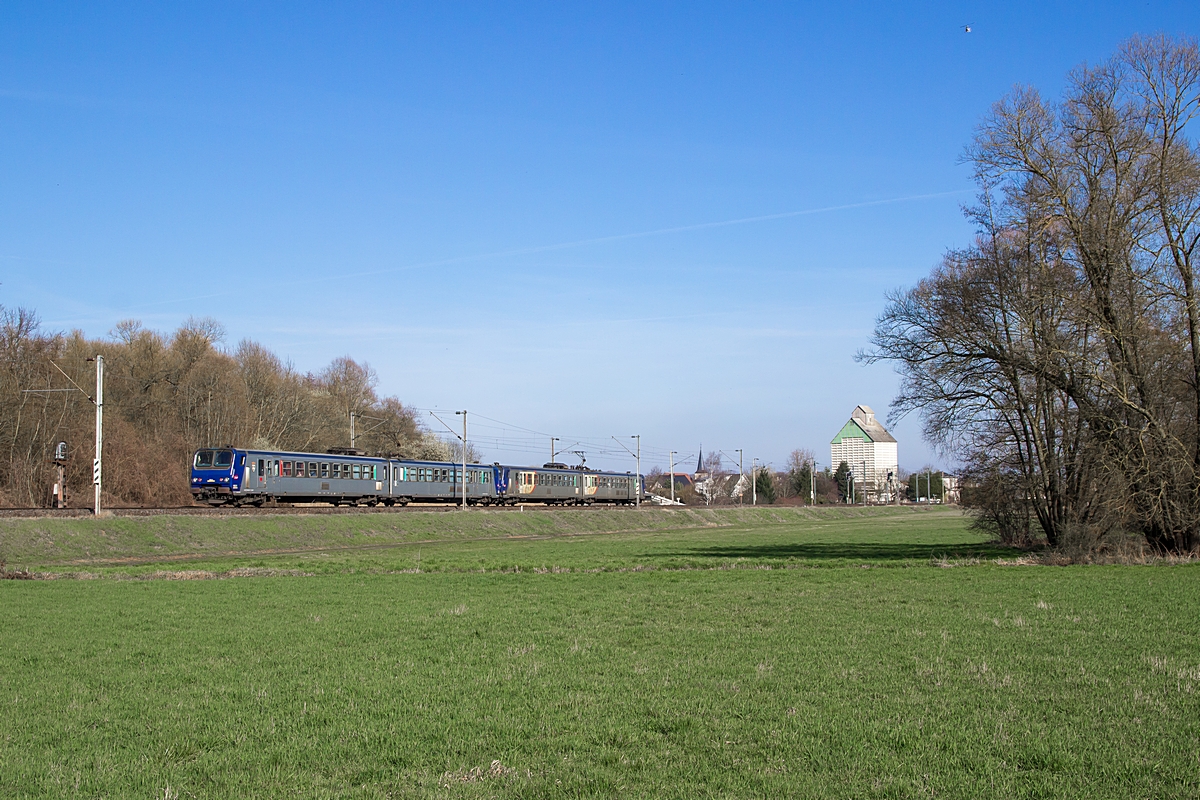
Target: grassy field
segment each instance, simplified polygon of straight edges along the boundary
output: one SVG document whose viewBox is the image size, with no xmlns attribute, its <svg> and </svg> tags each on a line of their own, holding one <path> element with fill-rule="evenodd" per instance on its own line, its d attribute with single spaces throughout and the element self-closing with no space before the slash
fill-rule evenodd
<svg viewBox="0 0 1200 800">
<path fill-rule="evenodd" d="M 839 566 L 864 561 L 894 564 L 928 563 L 931 557 L 1000 557 L 1013 555 L 966 532 L 958 512 L 921 509 L 659 509 L 568 510 L 516 512 L 424 512 L 380 515 L 78 519 L 0 520 L 0 556 L 12 568 L 59 574 L 143 576 L 168 570 L 225 571 L 238 568 L 288 570 L 316 573 L 431 571 L 573 569 L 578 570 L 804 564 L 812 566 Z"/>
<path fill-rule="evenodd" d="M 1200 797 L 1200 571 L 1197 567 L 1049 567 L 1001 565 L 1014 555 L 981 542 L 954 513 L 817 514 L 752 512 L 650 514 L 638 516 L 452 515 L 376 519 L 1 521 L 0 552 L 10 563 L 53 574 L 87 572 L 98 580 L 0 581 L 4 637 L 0 667 L 0 797 L 601 797 Z M 139 580 L 248 573 L 277 575 L 220 580 Z"/>
</svg>

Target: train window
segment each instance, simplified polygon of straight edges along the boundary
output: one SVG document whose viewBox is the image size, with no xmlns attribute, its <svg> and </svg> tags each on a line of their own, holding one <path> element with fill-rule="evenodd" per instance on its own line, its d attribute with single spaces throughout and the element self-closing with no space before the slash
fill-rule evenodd
<svg viewBox="0 0 1200 800">
<path fill-rule="evenodd" d="M 317 477 L 318 473 L 317 470 L 317 462 L 309 462 L 307 468 L 307 473 L 309 477 Z"/>
<path fill-rule="evenodd" d="M 361 466 L 356 463 L 351 466 L 351 473 L 352 479 L 356 480 L 361 478 Z"/>
<path fill-rule="evenodd" d="M 329 466 L 328 462 L 320 462 L 320 478 L 329 478 Z"/>
<path fill-rule="evenodd" d="M 305 477 L 305 464 L 301 461 L 295 462 L 294 477 Z"/>
<path fill-rule="evenodd" d="M 351 464 L 342 464 L 342 479 L 351 479 Z"/>
<path fill-rule="evenodd" d="M 239 466 L 245 466 L 245 463 L 246 459 L 245 455 L 241 455 L 239 461 Z"/>
<path fill-rule="evenodd" d="M 387 480 L 388 476 L 388 468 L 385 464 L 382 468 L 382 475 L 381 480 Z"/>
<path fill-rule="evenodd" d="M 262 476 L 264 473 L 264 468 L 265 464 L 263 459 L 259 459 L 257 465 L 257 470 L 259 475 Z"/>
<path fill-rule="evenodd" d="M 334 462 L 331 466 L 331 477 L 334 479 L 341 479 L 340 468 L 340 464 Z"/>
<path fill-rule="evenodd" d="M 217 451 L 214 456 L 213 466 L 217 468 L 226 468 L 232 466 L 233 462 L 233 453 L 229 451 Z"/>
<path fill-rule="evenodd" d="M 211 468 L 213 459 L 213 451 L 209 450 L 201 450 L 196 453 L 195 462 L 195 468 Z"/>
<path fill-rule="evenodd" d="M 282 461 L 282 470 L 281 475 L 284 477 L 290 477 L 292 474 L 292 461 Z"/>
</svg>

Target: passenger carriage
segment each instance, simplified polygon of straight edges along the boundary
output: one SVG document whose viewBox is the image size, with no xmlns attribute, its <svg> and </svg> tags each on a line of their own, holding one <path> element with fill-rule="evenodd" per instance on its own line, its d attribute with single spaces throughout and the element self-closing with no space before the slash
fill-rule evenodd
<svg viewBox="0 0 1200 800">
<path fill-rule="evenodd" d="M 524 467 L 504 467 L 503 488 L 499 495 L 503 501 L 512 503 L 539 502 L 554 505 L 590 505 L 596 503 L 631 504 L 637 502 L 638 492 L 643 482 L 631 473 L 617 473 L 594 471 L 581 467 L 569 467 L 563 464 L 549 463 L 540 468 Z"/>
<path fill-rule="evenodd" d="M 397 503 L 404 504 L 411 502 L 446 502 L 461 501 L 463 495 L 462 476 L 462 465 L 440 462 L 403 460 L 391 462 L 393 479 L 391 493 Z M 467 500 L 469 504 L 489 504 L 495 500 L 495 467 L 468 463 L 466 471 Z"/>
<path fill-rule="evenodd" d="M 391 466 L 387 459 L 344 453 L 321 454 L 225 448 L 199 450 L 194 454 L 191 477 L 191 489 L 194 499 L 213 505 L 236 504 L 262 505 L 270 501 L 344 503 L 348 504 L 394 502 L 389 491 Z"/>
</svg>

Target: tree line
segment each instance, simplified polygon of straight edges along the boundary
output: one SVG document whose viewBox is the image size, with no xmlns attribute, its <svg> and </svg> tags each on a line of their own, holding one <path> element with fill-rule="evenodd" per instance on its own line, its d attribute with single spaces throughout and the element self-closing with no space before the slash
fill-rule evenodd
<svg viewBox="0 0 1200 800">
<path fill-rule="evenodd" d="M 1054 101 L 1024 86 L 998 101 L 980 125 L 964 159 L 973 167 L 980 198 L 967 212 L 979 231 L 971 246 L 949 252 L 929 276 L 910 289 L 892 293 L 862 360 L 894 362 L 903 377 L 892 415 L 920 412 L 926 437 L 964 464 L 979 522 L 1011 542 L 1043 538 L 1051 545 L 1079 537 L 1097 540 L 1115 531 L 1139 534 L 1160 551 L 1185 552 L 1200 547 L 1200 292 L 1196 272 L 1200 231 L 1200 152 L 1197 147 L 1197 113 L 1200 109 L 1200 51 L 1195 40 L 1160 36 L 1131 38 L 1106 62 L 1072 70 L 1061 97 Z"/>
<path fill-rule="evenodd" d="M 121 321 L 105 339 L 89 339 L 80 332 L 62 333 L 44 331 L 34 311 L 0 308 L 0 504 L 10 507 L 44 506 L 50 504 L 55 443 L 66 440 L 72 452 L 65 477 L 75 505 L 89 505 L 94 435 L 94 355 L 105 357 L 104 416 L 104 502 L 115 505 L 170 506 L 190 504 L 189 470 L 192 451 L 200 447 L 230 445 L 317 452 L 350 445 L 349 421 L 351 411 L 360 417 L 356 446 L 363 451 L 418 458 L 449 459 L 456 453 L 421 424 L 417 414 L 395 397 L 379 397 L 375 370 L 348 357 L 336 358 L 322 371 L 304 374 L 259 343 L 245 339 L 229 350 L 222 347 L 225 331 L 212 319 L 190 319 L 170 335 L 145 328 L 137 321 Z"/>
</svg>

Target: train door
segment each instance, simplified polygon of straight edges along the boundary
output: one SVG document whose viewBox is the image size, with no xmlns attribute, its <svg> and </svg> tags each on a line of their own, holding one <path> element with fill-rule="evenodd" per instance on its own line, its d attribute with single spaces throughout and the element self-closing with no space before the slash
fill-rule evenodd
<svg viewBox="0 0 1200 800">
<path fill-rule="evenodd" d="M 509 470 L 495 465 L 491 469 L 496 497 L 502 497 L 508 492 Z"/>
<path fill-rule="evenodd" d="M 276 458 L 265 458 L 266 477 L 264 488 L 265 492 L 272 495 L 278 495 L 282 490 L 280 478 L 280 460 Z"/>
<path fill-rule="evenodd" d="M 258 493 L 265 492 L 266 486 L 266 460 L 263 458 L 257 458 L 251 453 L 249 460 L 245 490 L 251 493 Z"/>
</svg>

